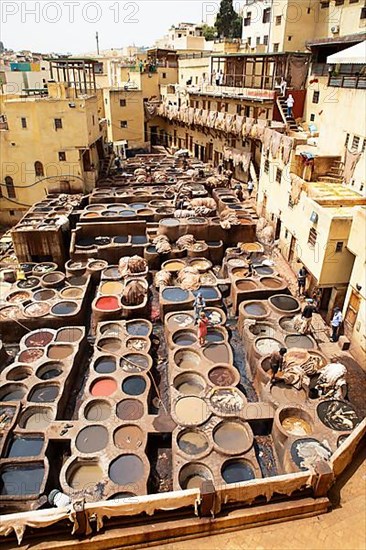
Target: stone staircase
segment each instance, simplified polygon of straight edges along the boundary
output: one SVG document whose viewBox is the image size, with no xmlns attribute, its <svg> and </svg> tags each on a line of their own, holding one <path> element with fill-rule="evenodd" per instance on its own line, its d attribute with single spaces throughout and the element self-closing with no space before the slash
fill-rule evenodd
<svg viewBox="0 0 366 550">
<path fill-rule="evenodd" d="M 296 122 L 293 116 L 289 117 L 286 116 L 287 112 L 286 97 L 284 96 L 277 96 L 276 100 L 277 106 L 279 110 L 284 123 L 285 123 L 288 128 L 293 131 L 297 131 L 298 127 Z"/>
<path fill-rule="evenodd" d="M 343 179 L 344 163 L 339 160 L 335 160 L 337 161 L 333 161 L 332 165 L 327 173 L 323 175 L 318 177 L 318 181 L 322 182 L 335 183 L 342 183 Z"/>
</svg>

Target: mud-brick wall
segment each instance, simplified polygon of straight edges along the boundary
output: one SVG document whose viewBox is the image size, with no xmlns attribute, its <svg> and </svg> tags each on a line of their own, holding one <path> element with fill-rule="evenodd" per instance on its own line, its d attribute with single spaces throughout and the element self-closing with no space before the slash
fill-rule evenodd
<svg viewBox="0 0 366 550">
<path fill-rule="evenodd" d="M 65 248 L 64 237 L 61 229 L 56 230 L 38 231 L 12 231 L 12 238 L 16 255 L 20 263 L 36 261 L 52 261 L 58 264 L 60 268 L 64 265 L 67 260 L 67 256 Z"/>
</svg>

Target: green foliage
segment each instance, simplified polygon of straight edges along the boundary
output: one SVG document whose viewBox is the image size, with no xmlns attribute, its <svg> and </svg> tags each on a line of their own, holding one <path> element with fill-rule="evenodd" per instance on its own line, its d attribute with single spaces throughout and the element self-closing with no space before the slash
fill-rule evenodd
<svg viewBox="0 0 366 550">
<path fill-rule="evenodd" d="M 205 40 L 210 41 L 214 40 L 216 33 L 216 29 L 215 27 L 204 24 L 202 28 L 203 35 L 205 39 Z"/>
<path fill-rule="evenodd" d="M 217 30 L 218 35 L 222 38 L 241 38 L 242 34 L 242 19 L 234 9 L 233 4 L 233 0 L 221 0 L 219 12 L 216 19 L 215 26 Z"/>
</svg>

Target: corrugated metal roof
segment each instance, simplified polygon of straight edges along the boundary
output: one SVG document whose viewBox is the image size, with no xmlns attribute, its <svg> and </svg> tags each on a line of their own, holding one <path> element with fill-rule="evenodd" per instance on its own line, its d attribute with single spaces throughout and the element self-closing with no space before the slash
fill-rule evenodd
<svg viewBox="0 0 366 550">
<path fill-rule="evenodd" d="M 366 64 L 366 41 L 364 41 L 359 43 L 327 57 L 327 63 L 332 64 Z"/>
<path fill-rule="evenodd" d="M 364 30 L 363 32 L 350 35 L 333 37 L 322 38 L 313 40 L 306 41 L 306 46 L 310 48 L 314 46 L 330 45 L 334 44 L 334 45 L 338 44 L 357 43 L 366 40 L 366 33 Z"/>
</svg>

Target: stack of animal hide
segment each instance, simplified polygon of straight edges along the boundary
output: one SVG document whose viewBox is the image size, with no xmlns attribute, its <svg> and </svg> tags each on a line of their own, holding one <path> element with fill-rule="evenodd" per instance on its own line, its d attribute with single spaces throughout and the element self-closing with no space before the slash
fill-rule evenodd
<svg viewBox="0 0 366 550">
<path fill-rule="evenodd" d="M 138 175 L 136 178 L 136 182 L 139 183 L 144 183 L 146 181 L 146 177 L 148 176 L 145 175 Z"/>
<path fill-rule="evenodd" d="M 206 181 L 206 186 L 211 189 L 217 188 L 220 187 L 224 187 L 226 184 L 226 178 L 222 176 L 210 176 Z"/>
<path fill-rule="evenodd" d="M 165 172 L 159 171 L 154 174 L 154 181 L 157 183 L 163 183 L 167 181 L 167 176 Z"/>
<path fill-rule="evenodd" d="M 197 269 L 193 267 L 188 266 L 180 270 L 178 274 L 177 281 L 182 288 L 186 290 L 192 290 L 190 291 L 197 290 L 200 286 L 200 275 Z"/>
<path fill-rule="evenodd" d="M 157 272 L 155 276 L 155 285 L 157 288 L 161 287 L 170 286 L 172 282 L 172 273 L 166 270 L 162 270 L 158 272 Z"/>
<path fill-rule="evenodd" d="M 195 239 L 193 235 L 191 234 L 187 234 L 177 239 L 176 243 L 177 247 L 182 250 L 187 249 L 187 248 L 192 246 L 195 242 Z"/>
<path fill-rule="evenodd" d="M 347 383 L 346 379 L 347 369 L 342 363 L 330 363 L 320 370 L 320 375 L 316 384 L 316 388 L 321 395 L 326 398 L 337 399 L 343 399 L 347 391 Z"/>
<path fill-rule="evenodd" d="M 216 209 L 216 202 L 213 198 L 209 197 L 204 197 L 206 198 L 196 198 L 191 200 L 190 203 L 193 208 L 198 207 L 205 207 L 211 211 L 215 211 Z"/>
<path fill-rule="evenodd" d="M 231 210 L 230 209 L 226 209 L 221 213 L 220 218 L 220 226 L 224 229 L 229 229 L 233 226 L 238 225 L 240 225 L 240 221 L 236 214 Z"/>
<path fill-rule="evenodd" d="M 166 254 L 172 251 L 172 247 L 168 238 L 164 235 L 159 235 L 153 239 L 153 243 L 155 246 L 158 253 L 159 254 Z"/>
<path fill-rule="evenodd" d="M 125 287 L 122 295 L 122 299 L 123 303 L 127 305 L 132 306 L 140 305 L 143 301 L 147 293 L 147 289 L 143 282 L 136 280 L 132 280 L 127 283 Z"/>
<path fill-rule="evenodd" d="M 146 170 L 143 168 L 137 168 L 136 170 L 135 168 L 134 175 L 137 176 L 142 176 L 146 177 L 147 173 L 146 175 Z"/>
<path fill-rule="evenodd" d="M 122 257 L 119 261 L 119 270 L 121 277 L 129 276 L 135 274 L 141 274 L 147 271 L 147 264 L 145 260 L 139 256 L 136 255 L 131 257 L 127 256 L 128 257 Z"/>
<path fill-rule="evenodd" d="M 321 357 L 315 356 L 310 354 L 304 350 L 294 348 L 287 352 L 284 358 L 285 361 L 283 369 L 283 381 L 287 384 L 292 386 L 299 390 L 303 388 L 308 390 L 310 382 L 310 377 L 316 374 L 321 368 L 323 363 Z"/>
</svg>

